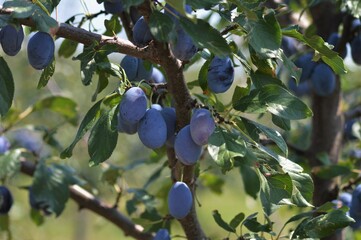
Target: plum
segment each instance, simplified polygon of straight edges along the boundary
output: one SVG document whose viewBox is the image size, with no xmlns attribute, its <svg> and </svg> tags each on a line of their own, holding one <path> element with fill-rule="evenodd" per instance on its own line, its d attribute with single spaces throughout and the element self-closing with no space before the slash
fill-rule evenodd
<svg viewBox="0 0 361 240">
<path fill-rule="evenodd" d="M 192 207 L 193 203 L 193 199 L 192 194 L 188 186 L 183 182 L 178 181 L 172 186 L 168 194 L 168 205 L 169 211 L 172 216 L 177 219 L 181 219 L 185 217 L 190 211 Z"/>
<path fill-rule="evenodd" d="M 346 121 L 344 128 L 344 137 L 349 140 L 356 140 L 357 138 L 354 133 L 353 127 L 356 122 L 355 118 L 350 120 Z"/>
<path fill-rule="evenodd" d="M 361 64 L 361 34 L 357 34 L 353 39 L 350 44 L 351 48 L 351 56 L 354 62 L 359 65 Z"/>
<path fill-rule="evenodd" d="M 0 38 L 0 42 L 4 52 L 8 55 L 10 56 L 14 56 L 20 51 L 22 43 L 24 39 L 24 34 L 23 29 L 21 25 L 17 28 L 10 24 L 8 25 L 7 25 L 1 29 Z"/>
<path fill-rule="evenodd" d="M 294 80 L 295 79 L 290 79 L 288 83 L 288 86 L 291 91 L 297 96 L 301 97 L 302 96 L 309 95 L 311 91 L 311 87 L 309 82 L 308 81 L 300 82 L 297 86 L 296 83 Z"/>
<path fill-rule="evenodd" d="M 13 199 L 12 195 L 10 191 L 7 187 L 3 186 L 0 186 L 0 214 L 7 214 L 11 208 L 13 204 Z"/>
<path fill-rule="evenodd" d="M 308 53 L 301 56 L 295 61 L 295 65 L 300 68 L 302 69 L 302 75 L 301 73 L 300 83 L 310 79 L 311 76 L 313 71 L 317 64 L 316 62 L 312 61 L 313 55 L 312 53 Z"/>
<path fill-rule="evenodd" d="M 359 229 L 361 226 L 361 184 L 359 184 L 354 190 L 352 194 L 352 198 L 349 212 L 350 216 L 357 222 L 351 224 L 350 226 L 354 229 Z"/>
<path fill-rule="evenodd" d="M 220 58 L 216 56 L 217 57 L 214 57 L 209 66 L 207 78 L 208 84 L 209 89 L 215 93 L 222 93 L 227 91 L 231 86 L 233 82 L 234 78 L 234 71 L 233 64 L 230 58 L 228 57 L 224 58 Z"/>
<path fill-rule="evenodd" d="M 334 48 L 336 48 L 340 40 L 340 35 L 336 32 L 332 32 L 334 33 L 331 33 L 327 41 L 330 44 L 334 46 Z M 345 47 L 343 51 L 340 55 L 342 58 L 345 58 L 347 54 L 347 48 Z"/>
<path fill-rule="evenodd" d="M 54 56 L 54 50 L 55 48 L 53 39 L 50 34 L 49 34 L 45 32 L 36 32 L 30 39 L 27 46 L 28 60 L 31 66 L 36 69 L 39 70 L 46 68 L 52 61 Z"/>
<path fill-rule="evenodd" d="M 124 120 L 120 114 L 119 112 L 118 115 L 118 121 L 117 128 L 118 132 L 120 132 L 132 135 L 133 133 L 134 135 L 137 131 L 137 128 L 138 122 L 132 124 Z"/>
<path fill-rule="evenodd" d="M 285 55 L 288 57 L 296 53 L 297 51 L 296 45 L 297 43 L 295 39 L 290 37 L 285 36 L 287 37 L 282 37 L 281 47 L 283 50 Z"/>
<path fill-rule="evenodd" d="M 174 41 L 170 42 L 170 49 L 174 57 L 183 61 L 188 61 L 196 54 L 198 50 L 196 46 L 194 44 L 192 39 L 181 27 L 177 27 L 176 34 L 177 38 L 176 41 Z"/>
<path fill-rule="evenodd" d="M 119 13 L 123 12 L 123 5 L 121 1 L 119 0 L 107 0 L 105 1 L 104 2 L 104 8 L 107 13 L 114 14 L 121 14 Z"/>
<path fill-rule="evenodd" d="M 3 154 L 8 151 L 10 147 L 10 143 L 8 139 L 4 136 L 0 136 L 0 154 Z"/>
<path fill-rule="evenodd" d="M 146 111 L 146 112 L 143 118 L 139 121 L 138 128 L 138 135 L 142 143 L 149 148 L 154 149 L 162 147 L 165 143 L 167 138 L 167 126 L 165 121 L 162 115 L 158 110 L 151 108 Z"/>
<path fill-rule="evenodd" d="M 153 68 L 153 71 L 151 76 L 148 80 L 148 82 L 153 83 L 164 83 L 166 82 L 165 78 L 163 74 L 159 69 L 155 68 Z"/>
<path fill-rule="evenodd" d="M 144 79 L 150 79 L 152 75 L 153 71 L 153 67 L 151 66 L 149 70 L 145 68 L 143 60 L 132 56 L 126 55 L 122 60 L 120 64 L 120 65 L 124 70 L 129 80 L 134 82 L 143 80 Z"/>
<path fill-rule="evenodd" d="M 142 47 L 148 45 L 148 44 L 153 38 L 148 25 L 145 20 L 143 16 L 138 19 L 133 28 L 133 40 L 136 45 Z"/>
<path fill-rule="evenodd" d="M 343 206 L 346 206 L 350 208 L 352 199 L 352 194 L 347 192 L 342 192 L 339 196 L 339 200 L 341 201 Z"/>
<path fill-rule="evenodd" d="M 178 133 L 175 138 L 174 147 L 177 158 L 184 164 L 186 165 L 190 165 L 195 164 L 200 157 L 202 152 L 202 147 L 194 142 L 191 136 L 190 125 L 187 125 L 181 129 Z"/>
<path fill-rule="evenodd" d="M 162 115 L 166 123 L 167 129 L 167 141 L 173 137 L 174 137 L 175 133 L 176 123 L 176 115 L 175 108 L 171 107 L 164 107 L 161 112 Z"/>
<path fill-rule="evenodd" d="M 169 233 L 167 229 L 162 228 L 158 230 L 154 238 L 152 239 L 155 240 L 171 240 Z"/>
<path fill-rule="evenodd" d="M 205 145 L 208 143 L 208 139 L 210 135 L 214 132 L 215 126 L 215 122 L 210 111 L 206 109 L 196 109 L 193 114 L 190 121 L 190 130 L 191 136 L 194 142 L 199 145 Z"/>
<path fill-rule="evenodd" d="M 37 132 L 33 131 L 29 129 L 24 128 L 22 129 L 17 129 L 13 134 L 13 138 L 16 144 L 20 146 L 37 155 L 47 155 L 44 141 L 41 134 Z"/>
<path fill-rule="evenodd" d="M 159 104 L 152 104 L 151 107 L 152 109 L 156 109 L 156 110 L 160 111 L 164 108 Z"/>
<path fill-rule="evenodd" d="M 121 116 L 121 118 L 130 124 L 135 124 L 139 122 L 140 120 L 145 114 L 147 110 L 147 98 L 144 92 L 141 88 L 137 87 L 133 87 L 128 90 L 125 93 L 119 105 L 119 112 Z"/>
<path fill-rule="evenodd" d="M 317 95 L 322 96 L 327 96 L 333 93 L 336 87 L 336 77 L 334 73 L 330 67 L 327 64 L 323 63 L 319 63 L 315 68 L 312 74 L 311 75 L 311 83 L 313 90 Z"/>
</svg>

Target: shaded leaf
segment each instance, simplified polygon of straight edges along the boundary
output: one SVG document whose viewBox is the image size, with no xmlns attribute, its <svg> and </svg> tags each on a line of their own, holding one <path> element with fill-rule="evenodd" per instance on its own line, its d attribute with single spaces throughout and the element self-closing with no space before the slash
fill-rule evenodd
<svg viewBox="0 0 361 240">
<path fill-rule="evenodd" d="M 217 211 L 219 210 L 213 210 L 212 214 L 214 219 L 218 226 L 219 226 L 225 230 L 231 232 L 235 232 L 235 229 L 233 228 L 227 223 L 223 220 L 221 214 Z"/>
<path fill-rule="evenodd" d="M 53 75 L 55 71 L 55 58 L 53 58 L 52 62 L 43 70 L 37 87 L 39 89 L 46 86 L 48 82 Z"/>
<path fill-rule="evenodd" d="M 0 57 L 0 103 L 1 101 L 0 108 L 0 116 L 3 117 L 9 110 L 12 104 L 13 99 L 14 95 L 14 80 L 11 71 L 3 57 Z"/>
</svg>

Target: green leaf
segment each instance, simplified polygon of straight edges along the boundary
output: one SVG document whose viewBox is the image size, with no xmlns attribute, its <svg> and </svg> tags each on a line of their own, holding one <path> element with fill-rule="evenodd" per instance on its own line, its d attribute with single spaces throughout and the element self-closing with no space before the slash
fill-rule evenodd
<svg viewBox="0 0 361 240">
<path fill-rule="evenodd" d="M 255 87 L 260 89 L 265 86 L 271 84 L 277 85 L 285 88 L 285 86 L 281 80 L 274 77 L 268 74 L 261 72 L 258 70 L 255 72 L 251 72 L 250 76 Z"/>
<path fill-rule="evenodd" d="M 253 232 L 271 232 L 272 230 L 271 226 L 268 224 L 262 224 L 257 221 L 257 213 L 254 213 L 249 216 L 244 220 L 243 225 L 248 229 Z"/>
<path fill-rule="evenodd" d="M 288 173 L 292 179 L 293 187 L 294 187 L 293 192 L 293 194 L 291 200 L 296 206 L 303 207 L 311 207 L 313 206 L 309 203 L 312 201 L 312 197 L 314 192 L 314 184 L 312 179 L 310 175 L 306 173 L 298 173 L 290 172 Z"/>
<path fill-rule="evenodd" d="M 291 77 L 295 79 L 297 84 L 298 84 L 301 77 L 302 71 L 302 70 L 295 65 L 293 61 L 291 61 L 282 51 L 281 55 L 281 59 L 283 63 L 283 65 L 288 71 Z"/>
<path fill-rule="evenodd" d="M 241 111 L 251 113 L 262 113 L 266 110 L 275 115 L 283 118 L 291 120 L 295 120 L 307 118 L 312 116 L 312 112 L 310 108 L 304 103 L 300 99 L 293 95 L 285 89 L 277 85 L 269 84 L 260 89 L 256 89 L 251 91 L 250 95 L 240 99 L 234 103 L 234 108 Z"/>
<path fill-rule="evenodd" d="M 112 16 L 109 20 L 107 19 L 104 20 L 104 25 L 106 29 L 105 33 L 102 35 L 110 36 L 114 36 L 119 33 L 120 33 L 122 29 L 122 25 L 121 25 L 119 20 L 119 16 L 115 15 L 112 15 Z"/>
<path fill-rule="evenodd" d="M 12 104 L 13 99 L 14 95 L 14 80 L 11 71 L 3 57 L 0 57 L 0 103 L 1 101 L 0 108 L 0 116 L 3 117 L 9 110 Z"/>
<path fill-rule="evenodd" d="M 275 142 L 277 146 L 281 149 L 281 151 L 285 153 L 286 157 L 288 154 L 288 148 L 286 143 L 281 134 L 277 131 L 273 129 L 267 127 L 263 125 L 253 121 L 249 120 L 245 118 L 242 118 L 242 121 L 245 121 L 249 123 L 247 124 L 252 124 L 265 134 L 268 138 Z"/>
<path fill-rule="evenodd" d="M 272 121 L 274 124 L 282 129 L 287 131 L 291 130 L 291 125 L 290 120 L 283 118 L 280 117 L 273 114 L 272 115 Z"/>
<path fill-rule="evenodd" d="M 148 179 L 146 183 L 144 184 L 143 188 L 145 189 L 149 187 L 151 183 L 152 183 L 160 177 L 163 170 L 167 165 L 167 163 L 164 164 L 155 170 Z"/>
<path fill-rule="evenodd" d="M 202 66 L 199 72 L 198 77 L 198 81 L 199 85 L 203 91 L 205 91 L 207 90 L 208 82 L 208 70 L 210 63 L 210 62 L 208 59 Z"/>
<path fill-rule="evenodd" d="M 81 123 L 79 127 L 76 135 L 75 138 L 68 148 L 66 148 L 60 155 L 61 158 L 68 158 L 72 156 L 72 153 L 75 146 L 80 139 L 95 125 L 96 121 L 99 117 L 100 113 L 100 108 L 102 101 L 102 99 L 92 106 L 92 107 L 87 113 Z"/>
<path fill-rule="evenodd" d="M 361 16 L 361 2 L 358 0 L 343 0 L 341 9 L 346 9 L 351 12 L 352 15 L 356 18 L 360 18 Z"/>
<path fill-rule="evenodd" d="M 234 229 L 236 229 L 243 220 L 245 218 L 245 214 L 241 212 L 241 213 L 238 214 L 230 221 L 229 226 Z"/>
<path fill-rule="evenodd" d="M 233 228 L 227 223 L 223 220 L 221 214 L 217 211 L 219 210 L 213 210 L 212 214 L 215 221 L 218 225 L 219 226 L 225 230 L 229 232 L 233 232 L 234 233 L 236 232 L 234 228 Z"/>
<path fill-rule="evenodd" d="M 34 179 L 31 188 L 34 196 L 35 202 L 42 202 L 48 206 L 48 210 L 55 213 L 57 217 L 61 214 L 69 197 L 68 183 L 64 174 L 51 167 L 47 167 L 44 162 L 45 161 L 40 161 L 37 165 L 36 169 L 34 173 Z"/>
<path fill-rule="evenodd" d="M 232 158 L 239 156 L 243 157 L 246 153 L 246 148 L 244 140 L 239 137 L 239 136 L 224 129 L 217 127 L 214 132 L 210 137 L 208 143 L 208 151 L 211 157 L 213 158 L 217 165 L 221 167 L 223 172 L 230 171 L 233 167 L 233 163 Z"/>
<path fill-rule="evenodd" d="M 101 115 L 91 131 L 88 141 L 88 152 L 90 157 L 89 166 L 95 166 L 108 159 L 111 155 L 117 143 L 118 138 L 118 134 L 117 130 L 113 128 L 114 124 L 117 120 L 115 113 L 118 107 L 113 107 L 112 109 L 101 114 Z"/>
<path fill-rule="evenodd" d="M 30 211 L 30 216 L 32 220 L 37 226 L 41 226 L 45 221 L 45 218 L 41 212 L 42 211 L 36 210 L 38 209 L 31 208 Z"/>
<path fill-rule="evenodd" d="M 4 155 L 0 154 L 0 179 L 5 180 L 3 179 L 10 178 L 20 171 L 21 160 L 20 160 L 22 156 L 22 151 L 19 149 L 15 149 L 13 150 L 7 151 Z"/>
<path fill-rule="evenodd" d="M 153 11 L 150 17 L 149 22 L 149 27 L 152 34 L 155 39 L 161 42 L 169 42 L 173 41 L 176 37 L 175 31 L 172 30 L 176 28 L 174 21 L 169 17 L 169 16 L 158 11 Z"/>
<path fill-rule="evenodd" d="M 105 182 L 111 186 L 112 186 L 117 183 L 118 178 L 122 176 L 122 171 L 121 167 L 116 166 L 109 164 L 107 164 L 105 170 L 104 168 L 101 176 L 101 180 Z"/>
<path fill-rule="evenodd" d="M 255 170 L 251 167 L 250 166 L 245 164 L 241 164 L 240 167 L 240 172 L 243 180 L 244 186 L 246 193 L 255 199 L 257 199 L 257 195 L 260 190 L 260 182 L 259 177 Z"/>
<path fill-rule="evenodd" d="M 53 75 L 55 71 L 55 58 L 53 58 L 52 62 L 43 70 L 37 87 L 39 89 L 46 86 L 48 82 Z"/>
<path fill-rule="evenodd" d="M 180 15 L 184 16 L 193 17 L 185 11 L 185 7 L 186 1 L 184 0 L 166 0 L 166 4 L 167 3 L 175 9 Z M 167 11 L 166 9 L 165 11 Z"/>
<path fill-rule="evenodd" d="M 226 57 L 231 55 L 231 50 L 226 40 L 222 37 L 220 33 L 207 22 L 201 19 L 196 19 L 196 22 L 192 22 L 192 21 L 181 16 L 180 23 L 184 30 L 189 34 L 196 46 L 202 49 L 205 48 L 209 49 L 213 54 L 219 57 Z"/>
<path fill-rule="evenodd" d="M 308 218 L 303 221 L 299 224 L 295 230 L 292 235 L 292 239 L 297 238 L 301 239 L 308 238 L 321 238 L 326 237 L 335 233 L 338 229 L 346 227 L 355 221 L 346 214 L 346 213 L 341 210 L 335 210 L 322 215 L 312 218 Z"/>
<path fill-rule="evenodd" d="M 64 39 L 61 44 L 59 48 L 58 53 L 59 57 L 69 58 L 70 57 L 75 53 L 79 43 L 68 39 Z"/>
<path fill-rule="evenodd" d="M 34 104 L 33 108 L 33 112 L 42 110 L 46 109 L 50 110 L 59 114 L 69 121 L 74 124 L 76 124 L 77 118 L 77 105 L 72 99 L 60 96 L 50 96 L 52 97 L 45 98 Z"/>
<path fill-rule="evenodd" d="M 283 29 L 281 34 L 291 37 L 295 38 L 304 43 L 310 47 L 314 49 L 319 53 L 321 54 L 321 57 L 323 61 L 331 67 L 336 74 L 343 74 L 347 72 L 344 65 L 342 58 L 335 52 L 328 47 L 320 36 L 314 35 L 306 36 L 297 31 L 297 29 L 292 28 L 290 29 Z"/>
<path fill-rule="evenodd" d="M 204 172 L 206 173 L 202 173 L 199 177 L 201 184 L 210 189 L 213 193 L 220 194 L 222 193 L 222 188 L 224 185 L 225 181 L 220 177 L 214 174 Z"/>
<path fill-rule="evenodd" d="M 257 14 L 260 15 L 258 19 L 254 20 L 255 19 L 248 19 L 247 23 L 245 26 L 246 30 L 248 30 L 248 35 L 247 35 L 249 43 L 252 47 L 261 57 L 266 58 L 275 58 L 278 54 L 278 49 L 280 48 L 282 35 L 280 26 L 277 20 L 273 11 L 269 11 L 266 15 L 262 11 Z"/>
<path fill-rule="evenodd" d="M 186 4 L 187 4 L 193 7 L 191 8 L 198 9 L 209 9 L 218 4 L 222 1 L 218 0 L 196 0 L 198 1 L 191 0 L 186 0 Z"/>
</svg>

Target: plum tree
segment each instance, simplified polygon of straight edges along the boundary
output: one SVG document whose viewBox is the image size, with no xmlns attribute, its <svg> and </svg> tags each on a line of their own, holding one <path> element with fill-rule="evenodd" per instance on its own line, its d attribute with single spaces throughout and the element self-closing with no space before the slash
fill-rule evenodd
<svg viewBox="0 0 361 240">
<path fill-rule="evenodd" d="M 181 129 L 177 134 L 175 138 L 174 147 L 174 148 L 176 155 L 181 162 L 186 165 L 191 165 L 196 163 L 199 159 L 201 155 L 202 151 L 202 147 L 194 142 L 191 135 L 190 125 L 187 125 Z"/>
<path fill-rule="evenodd" d="M 167 229 L 162 228 L 158 230 L 153 240 L 169 240 L 171 239 L 169 233 Z"/>
<path fill-rule="evenodd" d="M 121 1 L 122 0 L 107 0 L 105 1 L 104 2 L 104 8 L 107 13 L 114 14 L 121 14 L 119 13 L 123 12 L 123 5 Z"/>
<path fill-rule="evenodd" d="M 185 217 L 190 211 L 192 207 L 193 203 L 193 199 L 192 194 L 188 186 L 183 182 L 178 182 L 180 181 L 176 182 L 175 182 L 169 191 L 168 196 L 168 204 L 169 212 L 174 218 L 181 219 Z"/>
<path fill-rule="evenodd" d="M 143 60 L 138 58 L 126 55 L 122 60 L 120 64 L 120 65 L 125 71 L 127 76 L 130 81 L 140 81 L 144 79 L 148 80 L 149 79 L 151 78 L 153 72 L 153 68 L 151 65 L 150 68 L 146 68 Z"/>
<path fill-rule="evenodd" d="M 5 186 L 0 186 L 0 214 L 7 214 L 10 210 L 13 204 L 13 198 L 11 193 L 9 189 Z"/>
<path fill-rule="evenodd" d="M 10 147 L 10 143 L 8 139 L 4 136 L 0 136 L 0 154 L 3 154 L 8 151 Z"/>
<path fill-rule="evenodd" d="M 44 32 L 36 32 L 30 39 L 27 46 L 28 59 L 31 66 L 36 69 L 39 70 L 43 69 L 49 65 L 53 59 L 54 57 L 54 51 L 55 47 L 53 39 L 48 33 Z"/>
<path fill-rule="evenodd" d="M 212 60 L 209 66 L 208 71 L 207 79 L 208 81 L 208 86 L 211 91 L 215 93 L 222 93 L 227 91 L 231 86 L 233 82 L 234 78 L 234 71 L 233 64 L 230 58 L 229 57 L 225 58 L 221 58 L 216 56 Z"/>
<path fill-rule="evenodd" d="M 136 45 L 141 46 L 146 46 L 153 38 L 148 25 L 145 20 L 144 17 L 140 17 L 135 24 L 133 28 L 133 40 Z"/>
<path fill-rule="evenodd" d="M 138 123 L 145 114 L 147 110 L 147 98 L 144 92 L 141 88 L 137 87 L 132 87 L 125 93 L 119 105 L 119 112 L 121 116 L 121 120 L 122 119 L 131 124 L 134 124 Z"/>
<path fill-rule="evenodd" d="M 162 115 L 159 110 L 153 108 L 149 108 L 146 112 L 143 118 L 139 120 L 138 129 L 138 135 L 142 143 L 146 146 L 152 149 L 160 148 L 165 144 L 167 137 L 167 126 L 165 121 Z"/>
<path fill-rule="evenodd" d="M 311 83 L 313 90 L 316 94 L 321 96 L 325 96 L 329 95 L 333 93 L 336 87 L 336 77 L 334 73 L 331 68 L 327 65 L 323 63 L 320 63 L 315 66 L 314 70 L 311 75 Z"/>
<path fill-rule="evenodd" d="M 15 26 L 10 24 L 3 27 L 0 31 L 0 42 L 3 50 L 6 54 L 10 56 L 14 56 L 21 50 L 21 46 L 24 39 L 24 34 L 22 26 Z"/>
<path fill-rule="evenodd" d="M 190 121 L 190 130 L 191 136 L 194 142 L 199 145 L 206 145 L 208 142 L 208 138 L 211 136 L 215 129 L 215 124 L 214 120 L 210 111 L 202 108 L 203 109 L 196 109 L 193 114 Z"/>
</svg>

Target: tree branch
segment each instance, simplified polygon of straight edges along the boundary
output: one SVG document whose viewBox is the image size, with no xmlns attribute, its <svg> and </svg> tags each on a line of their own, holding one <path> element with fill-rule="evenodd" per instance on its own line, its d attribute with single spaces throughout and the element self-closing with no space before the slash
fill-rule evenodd
<svg viewBox="0 0 361 240">
<path fill-rule="evenodd" d="M 117 209 L 107 205 L 103 203 L 90 193 L 84 189 L 77 185 L 69 186 L 70 196 L 78 205 L 80 209 L 87 209 L 103 217 L 118 227 L 123 230 L 123 231 L 126 236 L 130 236 L 140 240 L 149 240 L 153 239 L 152 234 L 143 232 L 143 227 L 135 224 L 129 219 L 118 211 Z M 21 160 L 21 172 L 32 177 L 36 168 L 35 164 L 31 162 L 26 160 Z"/>
</svg>

